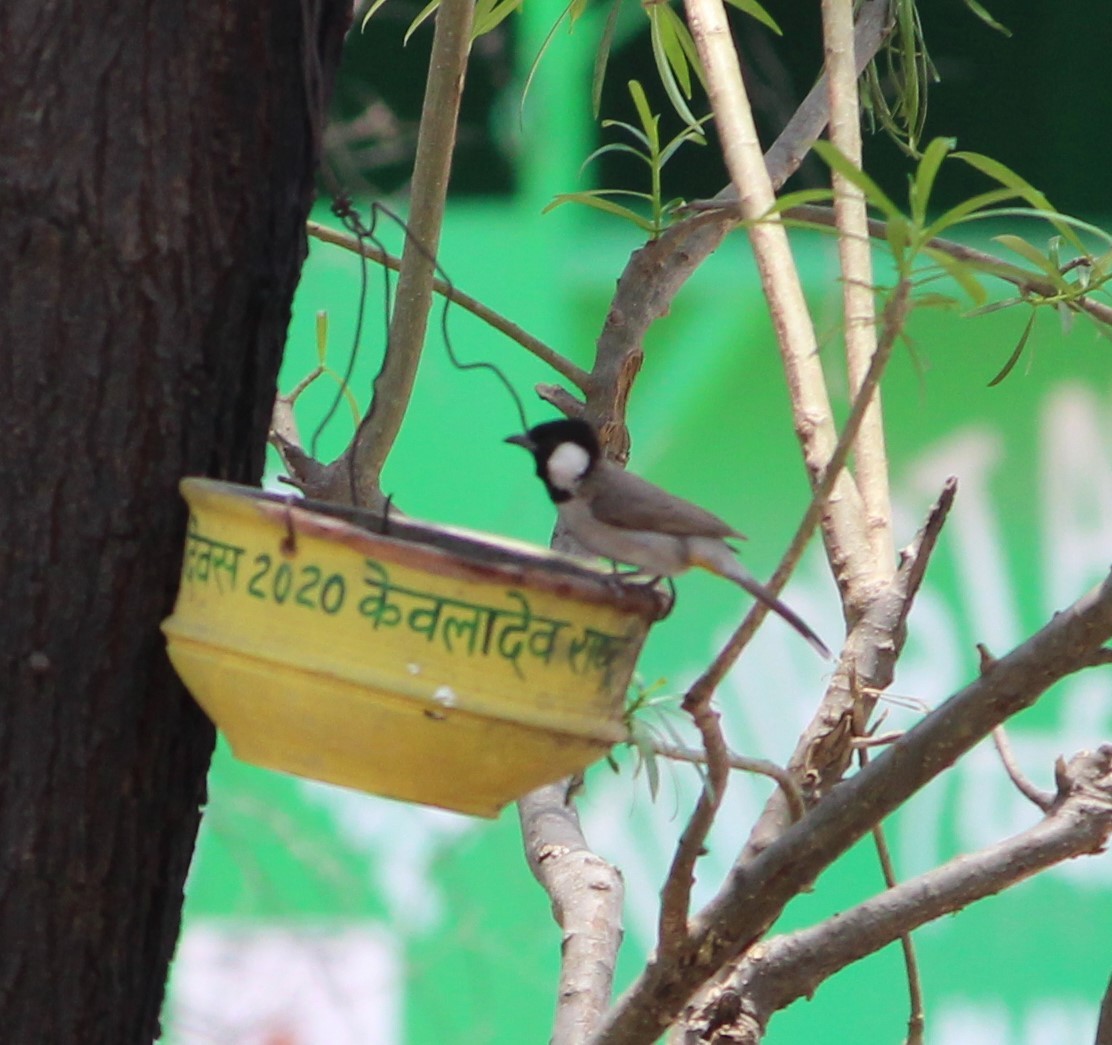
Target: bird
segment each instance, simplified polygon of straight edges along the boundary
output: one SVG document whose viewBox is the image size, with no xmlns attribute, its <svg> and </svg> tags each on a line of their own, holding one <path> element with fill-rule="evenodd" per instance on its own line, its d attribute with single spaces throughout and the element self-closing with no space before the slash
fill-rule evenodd
<svg viewBox="0 0 1112 1045">
<path fill-rule="evenodd" d="M 586 420 L 570 418 L 546 422 L 506 438 L 505 442 L 525 448 L 533 455 L 537 476 L 542 480 L 564 526 L 591 554 L 629 565 L 655 578 L 672 577 L 696 566 L 733 581 L 785 620 L 825 658 L 832 659 L 829 649 L 800 617 L 751 575 L 737 558 L 727 539 L 745 539 L 743 535 L 712 513 L 637 476 L 604 457 L 595 428 Z"/>
</svg>

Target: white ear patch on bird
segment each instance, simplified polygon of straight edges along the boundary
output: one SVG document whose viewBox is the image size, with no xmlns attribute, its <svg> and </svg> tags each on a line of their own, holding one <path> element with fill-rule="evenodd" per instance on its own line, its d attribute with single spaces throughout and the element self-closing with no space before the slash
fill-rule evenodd
<svg viewBox="0 0 1112 1045">
<path fill-rule="evenodd" d="M 545 467 L 549 483 L 555 488 L 570 491 L 575 489 L 579 481 L 589 469 L 591 461 L 588 451 L 578 443 L 566 441 L 559 444 L 548 457 Z"/>
</svg>

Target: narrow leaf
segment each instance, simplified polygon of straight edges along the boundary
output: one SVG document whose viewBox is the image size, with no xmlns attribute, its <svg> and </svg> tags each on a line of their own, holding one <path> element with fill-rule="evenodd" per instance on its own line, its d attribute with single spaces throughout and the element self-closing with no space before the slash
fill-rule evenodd
<svg viewBox="0 0 1112 1045">
<path fill-rule="evenodd" d="M 731 5 L 760 22 L 777 34 L 783 36 L 782 30 L 770 14 L 755 0 L 727 0 Z"/>
<path fill-rule="evenodd" d="M 1070 290 L 1069 284 L 1061 275 L 1057 266 L 1045 255 L 1033 245 L 1019 236 L 1011 234 L 1002 234 L 992 238 L 998 243 L 1023 257 L 1045 273 L 1060 290 Z"/>
<path fill-rule="evenodd" d="M 899 209 L 871 178 L 850 161 L 843 153 L 828 141 L 816 141 L 813 148 L 829 167 L 861 190 L 868 202 L 883 213 L 890 220 L 901 215 Z"/>
<path fill-rule="evenodd" d="M 592 77 L 592 111 L 595 118 L 599 116 L 601 105 L 601 96 L 608 62 L 617 29 L 622 0 L 613 0 L 596 53 Z"/>
<path fill-rule="evenodd" d="M 928 145 L 917 168 L 910 187 L 909 200 L 912 219 L 918 225 L 925 225 L 929 200 L 938 171 L 943 161 L 956 145 L 956 138 L 935 138 Z"/>
<path fill-rule="evenodd" d="M 440 0 L 431 0 L 418 14 L 408 28 L 403 38 L 403 46 L 407 44 L 415 31 L 433 14 L 439 5 Z"/>
<path fill-rule="evenodd" d="M 928 247 L 924 252 L 949 275 L 961 288 L 976 306 L 983 305 L 988 299 L 987 291 L 977 278 L 973 269 L 959 262 L 944 252 Z"/>
<path fill-rule="evenodd" d="M 1012 34 L 1010 30 L 992 17 L 990 13 L 976 0 L 963 0 L 968 9 L 985 24 L 1007 37 L 1011 37 Z"/>
<path fill-rule="evenodd" d="M 1024 330 L 1013 352 L 999 373 L 989 382 L 988 387 L 994 387 L 1004 380 L 1015 366 L 1022 354 L 1032 330 L 1035 318 L 1037 313 L 1032 309 Z"/>
</svg>

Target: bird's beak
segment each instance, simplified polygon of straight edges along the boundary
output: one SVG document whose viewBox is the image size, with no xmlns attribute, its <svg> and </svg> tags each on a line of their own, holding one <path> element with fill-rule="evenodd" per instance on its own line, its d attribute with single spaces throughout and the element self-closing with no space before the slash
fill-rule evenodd
<svg viewBox="0 0 1112 1045">
<path fill-rule="evenodd" d="M 532 452 L 536 448 L 532 439 L 526 434 L 517 434 L 506 438 L 504 442 L 522 447 Z"/>
</svg>

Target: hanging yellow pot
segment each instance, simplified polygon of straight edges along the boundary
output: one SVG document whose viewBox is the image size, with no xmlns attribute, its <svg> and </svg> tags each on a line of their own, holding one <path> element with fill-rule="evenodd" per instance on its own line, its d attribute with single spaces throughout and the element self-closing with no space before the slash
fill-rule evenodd
<svg viewBox="0 0 1112 1045">
<path fill-rule="evenodd" d="M 659 594 L 619 583 L 606 573 L 544 549 L 465 531 L 331 506 L 315 505 L 227 483 L 189 477 L 180 484 L 190 510 L 180 590 L 173 614 L 163 624 L 172 663 L 197 701 L 226 735 L 236 756 L 255 764 L 401 799 L 488 817 L 535 787 L 581 770 L 626 736 L 621 716 L 628 682 L 648 627 L 663 611 Z"/>
</svg>

